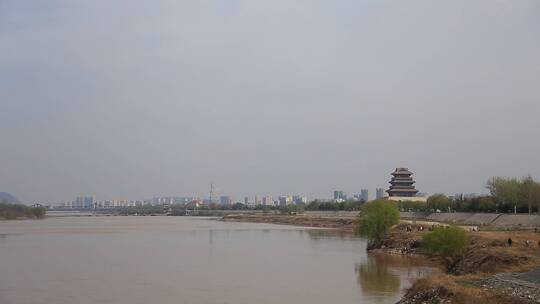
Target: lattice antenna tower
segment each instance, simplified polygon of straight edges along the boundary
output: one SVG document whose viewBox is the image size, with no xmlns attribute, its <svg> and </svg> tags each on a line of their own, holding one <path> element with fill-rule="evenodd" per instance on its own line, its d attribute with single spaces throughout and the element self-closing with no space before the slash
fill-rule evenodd
<svg viewBox="0 0 540 304">
<path fill-rule="evenodd" d="M 212 204 L 213 203 L 214 189 L 214 185 L 212 182 L 210 186 L 210 191 L 209 204 Z"/>
</svg>

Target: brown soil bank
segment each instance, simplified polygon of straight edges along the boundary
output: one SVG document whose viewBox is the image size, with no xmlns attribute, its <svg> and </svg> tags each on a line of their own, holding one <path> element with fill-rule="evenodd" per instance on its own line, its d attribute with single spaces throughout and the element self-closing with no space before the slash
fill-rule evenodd
<svg viewBox="0 0 540 304">
<path fill-rule="evenodd" d="M 312 227 L 336 228 L 348 231 L 352 231 L 354 226 L 355 218 L 348 218 L 326 217 L 302 215 L 292 215 L 270 214 L 229 214 L 231 215 L 226 215 L 221 219 L 224 221 L 245 222 L 264 223 L 281 224 L 301 226 Z"/>
<path fill-rule="evenodd" d="M 470 238 L 471 242 L 465 254 L 460 258 L 444 267 L 441 260 L 441 272 L 424 279 L 418 280 L 398 304 L 442 303 L 540 303 L 540 294 L 533 291 L 540 288 L 540 271 L 536 270 L 526 274 L 514 273 L 509 272 L 521 272 L 540 268 L 540 247 L 538 243 L 540 237 L 539 233 L 523 231 L 501 232 L 470 232 Z M 421 253 L 421 237 L 426 231 L 421 232 L 416 229 L 412 232 L 406 232 L 403 226 L 399 226 L 388 234 L 380 247 L 374 250 L 392 253 Z M 507 241 L 510 236 L 513 241 L 512 246 L 508 246 Z M 530 278 L 538 279 L 537 282 Z"/>
</svg>

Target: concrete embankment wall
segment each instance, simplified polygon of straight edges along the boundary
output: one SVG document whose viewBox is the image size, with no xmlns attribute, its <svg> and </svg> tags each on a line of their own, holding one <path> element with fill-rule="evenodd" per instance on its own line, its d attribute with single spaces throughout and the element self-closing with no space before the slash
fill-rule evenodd
<svg viewBox="0 0 540 304">
<path fill-rule="evenodd" d="M 309 216 L 330 217 L 334 217 L 355 218 L 358 216 L 359 212 L 357 211 L 305 211 L 304 214 Z"/>
<path fill-rule="evenodd" d="M 408 220 L 413 220 L 429 222 L 437 222 L 444 223 L 467 226 L 481 226 L 504 227 L 540 227 L 540 216 L 538 215 L 516 214 L 474 213 L 466 213 L 462 212 L 448 213 L 418 212 L 401 212 L 400 215 L 401 219 Z M 310 216 L 329 217 L 354 218 L 358 216 L 359 212 L 355 211 L 307 211 L 303 214 Z"/>
<path fill-rule="evenodd" d="M 495 220 L 494 223 L 495 226 L 504 227 L 512 226 L 535 227 L 540 227 L 540 216 L 536 215 L 530 215 L 516 214 L 518 215 L 510 214 L 504 214 Z"/>
<path fill-rule="evenodd" d="M 420 220 L 438 222 L 460 225 L 489 226 L 498 227 L 540 227 L 540 216 L 536 215 L 516 214 L 503 214 L 481 213 L 462 213 L 458 212 L 454 213 L 440 213 L 418 212 L 401 212 L 400 216 L 402 219 L 415 220 Z"/>
</svg>

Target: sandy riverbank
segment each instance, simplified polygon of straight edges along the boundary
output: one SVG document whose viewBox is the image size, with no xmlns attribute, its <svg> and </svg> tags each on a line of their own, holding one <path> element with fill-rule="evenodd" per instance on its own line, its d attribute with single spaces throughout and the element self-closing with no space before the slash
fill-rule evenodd
<svg viewBox="0 0 540 304">
<path fill-rule="evenodd" d="M 303 215 L 292 215 L 270 214 L 231 214 L 223 217 L 222 220 L 225 221 L 244 222 L 263 223 L 280 224 L 310 227 L 332 228 L 352 232 L 354 227 L 355 218 L 341 217 L 327 217 Z"/>
</svg>

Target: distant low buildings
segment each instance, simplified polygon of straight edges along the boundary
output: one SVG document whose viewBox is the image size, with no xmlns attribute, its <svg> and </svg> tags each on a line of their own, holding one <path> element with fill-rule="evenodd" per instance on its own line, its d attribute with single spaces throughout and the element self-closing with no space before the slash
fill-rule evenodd
<svg viewBox="0 0 540 304">
<path fill-rule="evenodd" d="M 453 195 L 455 196 L 450 196 L 451 199 L 456 200 L 461 200 L 472 199 L 480 196 L 476 193 L 460 193 L 458 194 Z"/>
<path fill-rule="evenodd" d="M 93 196 L 78 196 L 73 201 L 54 204 L 53 209 L 75 209 L 79 210 L 84 209 L 109 209 L 131 207 L 135 207 L 147 205 L 184 205 L 199 199 L 195 197 L 155 197 L 151 199 L 143 200 L 128 200 L 124 199 L 108 200 L 98 200 Z"/>
<path fill-rule="evenodd" d="M 308 204 L 308 197 L 301 195 L 282 195 L 275 199 L 271 196 L 264 196 L 260 197 L 255 195 L 251 201 L 248 196 L 236 200 L 228 195 L 221 195 L 217 201 L 216 196 L 213 196 L 211 191 L 212 202 L 208 199 L 201 200 L 197 197 L 183 197 L 178 196 L 156 197 L 145 200 L 111 200 L 97 201 L 94 196 L 78 196 L 72 201 L 55 205 L 55 208 L 64 209 L 109 209 L 141 206 L 150 205 L 181 205 L 179 206 L 191 205 L 195 201 L 201 205 L 206 205 L 212 208 L 218 208 L 216 204 L 226 207 L 232 206 L 236 203 L 241 203 L 247 206 L 251 209 L 261 205 L 269 207 Z M 387 189 L 388 197 L 383 188 L 377 188 L 375 192 L 375 199 L 381 199 L 387 197 L 391 200 L 409 200 L 426 201 L 425 197 L 420 196 L 418 190 L 414 187 L 415 182 L 412 177 L 413 173 L 406 168 L 397 168 L 392 174 L 388 191 Z M 333 190 L 333 199 L 326 198 L 316 200 L 320 203 L 338 203 L 346 201 L 348 198 L 346 192 L 342 190 Z M 369 190 L 364 188 L 360 190 L 360 193 L 356 193 L 350 198 L 358 201 L 365 202 L 370 201 Z M 474 196 L 474 194 L 464 195 L 459 194 L 453 197 L 456 198 Z"/>
<path fill-rule="evenodd" d="M 79 196 L 75 198 L 75 199 L 71 204 L 71 208 L 76 209 L 91 209 L 95 207 L 95 205 L 96 201 L 94 196 Z"/>
<path fill-rule="evenodd" d="M 198 199 L 194 199 L 194 200 L 190 202 L 185 205 L 187 209 L 194 209 L 199 207 L 203 205 L 203 204 L 202 200 Z"/>
<path fill-rule="evenodd" d="M 159 205 L 163 204 L 172 205 L 186 204 L 193 201 L 194 200 L 199 199 L 195 197 L 178 197 L 174 196 L 172 197 L 155 197 L 149 202 L 153 205 Z"/>
<path fill-rule="evenodd" d="M 165 204 L 170 204 L 172 203 L 172 199 L 164 197 L 154 197 L 152 201 L 153 206 L 154 205 Z"/>
</svg>

